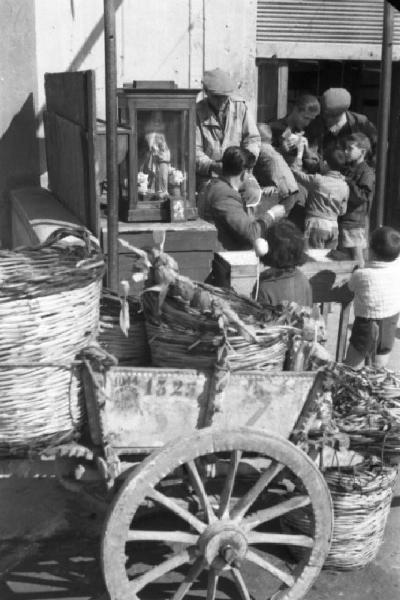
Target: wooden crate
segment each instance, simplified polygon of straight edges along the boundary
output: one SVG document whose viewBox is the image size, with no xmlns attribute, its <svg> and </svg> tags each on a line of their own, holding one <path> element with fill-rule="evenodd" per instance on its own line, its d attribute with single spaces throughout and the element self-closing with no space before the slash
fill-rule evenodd
<svg viewBox="0 0 400 600">
<path fill-rule="evenodd" d="M 213 255 L 218 246 L 217 233 L 214 225 L 202 220 L 177 223 L 119 223 L 119 238 L 138 248 L 150 248 L 154 246 L 153 231 L 164 231 L 166 235 L 164 250 L 176 260 L 181 274 L 197 281 L 204 281 L 211 272 Z M 130 280 L 132 272 L 133 254 L 120 245 L 119 250 L 119 280 L 125 279 Z M 107 254 L 107 222 L 102 219 L 101 232 L 101 240 L 103 251 Z"/>
<path fill-rule="evenodd" d="M 258 259 L 253 251 L 233 251 L 229 252 L 219 252 L 215 253 L 213 261 L 213 272 L 215 279 L 215 284 L 220 287 L 233 288 L 238 292 L 247 296 L 250 295 L 257 278 L 257 269 Z"/>
</svg>

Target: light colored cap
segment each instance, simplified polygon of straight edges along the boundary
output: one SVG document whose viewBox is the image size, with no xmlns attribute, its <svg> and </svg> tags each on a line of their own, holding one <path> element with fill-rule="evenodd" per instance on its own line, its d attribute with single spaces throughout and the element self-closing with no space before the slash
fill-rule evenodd
<svg viewBox="0 0 400 600">
<path fill-rule="evenodd" d="M 338 115 L 349 109 L 351 102 L 351 95 L 346 89 L 342 88 L 330 88 L 322 94 L 321 101 L 321 108 L 323 113 L 328 113 L 333 115 L 337 114 Z"/>
<path fill-rule="evenodd" d="M 224 95 L 228 96 L 232 93 L 237 89 L 230 75 L 225 71 L 219 68 L 215 68 L 217 69 L 206 71 L 204 72 L 203 81 L 202 79 L 203 86 L 208 93 L 215 95 Z"/>
</svg>

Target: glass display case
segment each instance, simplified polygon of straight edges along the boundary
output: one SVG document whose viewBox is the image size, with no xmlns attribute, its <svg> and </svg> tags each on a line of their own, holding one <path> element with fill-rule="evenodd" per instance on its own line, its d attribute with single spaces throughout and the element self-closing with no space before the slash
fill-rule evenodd
<svg viewBox="0 0 400 600">
<path fill-rule="evenodd" d="M 197 217 L 195 194 L 195 110 L 196 98 L 199 90 L 189 89 L 168 88 L 162 89 L 125 87 L 118 91 L 118 124 L 130 127 L 132 132 L 132 148 L 127 152 L 125 160 L 120 164 L 120 196 L 121 218 L 128 221 L 183 221 Z"/>
</svg>

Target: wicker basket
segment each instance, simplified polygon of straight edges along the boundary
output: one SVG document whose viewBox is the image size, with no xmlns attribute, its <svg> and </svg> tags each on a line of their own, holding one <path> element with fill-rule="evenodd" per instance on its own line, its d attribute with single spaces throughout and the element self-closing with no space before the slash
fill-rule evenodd
<svg viewBox="0 0 400 600">
<path fill-rule="evenodd" d="M 229 301 L 230 305 L 243 320 L 251 323 L 256 336 L 256 342 L 250 342 L 230 328 L 225 339 L 216 319 L 202 313 L 197 309 L 182 304 L 179 300 L 167 297 L 163 303 L 159 320 L 152 318 L 154 307 L 148 307 L 152 302 L 151 294 L 147 292 L 142 296 L 146 321 L 146 328 L 151 354 L 151 358 L 153 366 L 179 368 L 190 368 L 202 370 L 215 368 L 220 348 L 226 343 L 228 364 L 231 370 L 253 369 L 283 370 L 284 363 L 289 343 L 289 331 L 294 328 L 275 324 L 275 315 L 270 313 L 254 302 L 233 292 L 199 284 L 212 293 Z M 261 320 L 270 321 L 263 324 Z"/>
<path fill-rule="evenodd" d="M 83 418 L 83 407 L 75 358 L 82 349 L 96 340 L 99 322 L 99 303 L 104 262 L 97 245 L 85 229 L 60 229 L 53 233 L 45 243 L 37 247 L 0 252 L 0 318 L 2 326 L 0 332 L 0 454 L 21 453 L 33 448 L 38 449 L 55 441 L 72 438 L 81 426 Z M 65 245 L 65 238 L 72 239 L 68 236 L 74 236 L 74 243 Z"/>
<path fill-rule="evenodd" d="M 128 296 L 130 326 L 126 337 L 120 328 L 119 319 L 120 310 L 121 306 L 119 296 L 113 292 L 107 290 L 103 290 L 100 306 L 100 332 L 98 340 L 100 345 L 110 354 L 116 357 L 120 365 L 137 366 L 148 366 L 150 363 L 150 349 L 148 344 L 143 313 L 139 302 L 129 297 Z"/>
<path fill-rule="evenodd" d="M 397 472 L 396 468 L 390 466 L 372 465 L 368 463 L 352 468 L 331 468 L 326 470 L 324 475 L 332 496 L 334 511 L 334 527 L 330 551 L 323 567 L 335 570 L 352 570 L 364 567 L 369 563 L 374 560 L 383 541 L 384 531 L 391 504 L 393 487 Z M 283 529 L 307 534 L 311 533 L 312 523 L 308 509 L 304 508 L 294 511 L 282 519 Z"/>
</svg>

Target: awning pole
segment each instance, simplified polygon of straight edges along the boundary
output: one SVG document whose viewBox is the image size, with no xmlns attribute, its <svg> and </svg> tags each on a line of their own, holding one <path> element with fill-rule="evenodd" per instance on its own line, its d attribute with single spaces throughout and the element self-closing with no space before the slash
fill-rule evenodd
<svg viewBox="0 0 400 600">
<path fill-rule="evenodd" d="M 107 286 L 114 291 L 118 291 L 119 278 L 118 267 L 118 193 L 117 146 L 117 79 L 116 56 L 115 17 L 115 9 L 114 0 L 104 0 L 104 23 L 105 45 L 105 81 L 106 103 L 106 146 L 107 168 L 107 261 Z"/>
<path fill-rule="evenodd" d="M 385 209 L 385 198 L 387 166 L 388 141 L 391 93 L 392 65 L 393 15 L 393 8 L 387 0 L 385 0 L 384 5 L 382 48 L 379 99 L 378 124 L 377 157 L 376 155 L 376 189 L 375 194 L 376 216 L 376 226 L 383 226 Z"/>
</svg>

